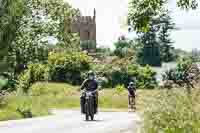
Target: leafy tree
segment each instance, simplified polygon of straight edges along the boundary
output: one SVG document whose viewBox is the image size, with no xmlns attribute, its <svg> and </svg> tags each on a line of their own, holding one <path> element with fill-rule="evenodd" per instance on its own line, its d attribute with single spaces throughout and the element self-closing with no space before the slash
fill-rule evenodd
<svg viewBox="0 0 200 133">
<path fill-rule="evenodd" d="M 171 44 L 172 43 L 170 36 L 170 31 L 174 29 L 175 29 L 175 25 L 172 21 L 171 17 L 169 15 L 169 11 L 165 9 L 162 9 L 159 15 L 153 17 L 149 23 L 149 30 L 146 32 L 137 32 L 137 33 L 139 37 L 140 44 L 144 45 L 138 54 L 138 61 L 139 63 L 144 65 L 147 64 L 155 66 L 160 66 L 162 61 L 166 62 L 169 62 L 174 60 L 177 58 L 176 57 L 173 50 L 175 50 L 174 49 Z"/>
<path fill-rule="evenodd" d="M 57 46 L 58 46 L 65 50 L 79 50 L 79 40 L 77 36 L 71 32 L 71 26 L 72 18 L 80 14 L 78 10 L 72 8 L 69 4 L 64 2 L 61 0 L 40 0 L 42 1 L 34 0 L 29 0 L 26 4 L 28 10 L 27 14 L 24 15 L 19 23 L 20 25 L 16 33 L 16 37 L 9 49 L 9 53 L 10 63 L 12 67 L 18 67 L 26 65 L 32 62 L 36 62 L 47 61 L 48 53 L 52 45 L 49 41 L 50 37 L 57 41 Z"/>
<path fill-rule="evenodd" d="M 176 57 L 174 53 L 174 47 L 171 45 L 173 42 L 170 37 L 170 31 L 174 29 L 175 29 L 175 25 L 172 21 L 172 19 L 169 14 L 169 12 L 167 9 L 165 12 L 164 10 L 162 14 L 161 14 L 159 19 L 160 23 L 159 26 L 160 24 L 160 29 L 158 35 L 159 42 L 161 53 L 161 55 L 162 61 L 167 62 L 174 61 Z"/>
<path fill-rule="evenodd" d="M 129 21 L 133 27 L 136 31 L 140 31 L 147 32 L 150 28 L 150 23 L 153 17 L 154 17 L 159 14 L 162 9 L 167 1 L 165 0 L 130 0 L 129 7 Z M 196 9 L 198 5 L 198 0 L 177 0 L 177 6 L 183 9 Z"/>
<path fill-rule="evenodd" d="M 142 65 L 146 65 L 159 66 L 161 65 L 161 61 L 160 50 L 159 44 L 157 40 L 157 33 L 159 30 L 159 23 L 158 18 L 153 18 L 150 24 L 150 28 L 149 31 L 145 32 L 142 32 L 138 33 L 138 40 L 142 47 L 138 53 L 138 62 Z"/>
<path fill-rule="evenodd" d="M 25 10 L 24 3 L 25 5 L 25 0 L 1 0 L 0 3 L 0 71 L 4 70 L 2 66 L 5 66 L 5 62 L 7 62 L 6 59 L 7 61 L 6 57 L 8 53 L 8 47 L 14 39 L 15 37 L 15 31 L 17 30 L 19 23 L 18 23 L 22 15 L 24 14 Z"/>
</svg>

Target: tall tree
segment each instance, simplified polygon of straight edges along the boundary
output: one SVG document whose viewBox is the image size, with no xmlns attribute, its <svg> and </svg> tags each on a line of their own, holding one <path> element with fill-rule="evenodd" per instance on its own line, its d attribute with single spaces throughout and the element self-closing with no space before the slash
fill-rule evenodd
<svg viewBox="0 0 200 133">
<path fill-rule="evenodd" d="M 146 64 L 154 66 L 160 66 L 161 64 L 160 48 L 159 45 L 157 38 L 157 33 L 159 30 L 159 23 L 158 18 L 154 18 L 150 23 L 150 29 L 146 32 L 142 32 L 138 33 L 138 35 L 139 41 L 142 46 L 142 47 L 139 53 L 138 54 L 138 62 L 142 65 L 146 65 Z"/>
<path fill-rule="evenodd" d="M 47 61 L 48 51 L 52 46 L 48 38 L 52 38 L 55 40 L 56 44 L 64 50 L 70 49 L 71 50 L 75 50 L 79 49 L 79 40 L 77 36 L 71 32 L 71 23 L 74 16 L 80 15 L 79 11 L 71 7 L 68 3 L 61 0 L 30 0 L 26 3 L 26 7 L 28 7 L 28 13 L 24 15 L 19 23 L 21 23 L 16 33 L 16 37 L 9 49 L 10 58 L 11 62 L 11 66 L 15 68 L 19 68 L 19 73 L 22 65 L 23 66 L 30 62 Z"/>
<path fill-rule="evenodd" d="M 131 24 L 136 31 L 141 31 L 146 32 L 150 29 L 150 25 L 151 19 L 159 13 L 165 5 L 165 3 L 168 1 L 164 0 L 130 0 L 129 7 L 129 19 Z M 189 9 L 196 9 L 198 5 L 198 0 L 176 0 L 177 2 L 178 7 L 188 10 Z"/>
<path fill-rule="evenodd" d="M 21 17 L 25 12 L 25 6 L 24 8 L 25 2 L 25 0 L 1 0 L 0 3 L 0 71 L 3 71 L 5 65 L 7 61 L 6 62 L 6 57 L 8 53 L 8 47 L 15 38 L 15 34 L 18 27 L 19 21 Z"/>
<path fill-rule="evenodd" d="M 158 35 L 159 42 L 161 53 L 161 55 L 162 61 L 167 62 L 174 61 L 176 57 L 176 56 L 173 50 L 174 50 L 174 47 L 172 45 L 173 42 L 171 38 L 170 37 L 170 32 L 175 29 L 175 23 L 173 23 L 172 18 L 170 16 L 170 12 L 168 10 L 164 10 L 162 14 L 160 15 L 159 19 L 160 23 L 159 26 L 160 24 L 160 29 Z"/>
</svg>

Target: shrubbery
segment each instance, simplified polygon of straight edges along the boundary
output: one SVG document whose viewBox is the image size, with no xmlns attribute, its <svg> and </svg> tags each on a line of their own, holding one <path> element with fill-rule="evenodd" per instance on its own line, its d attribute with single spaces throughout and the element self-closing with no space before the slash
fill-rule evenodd
<svg viewBox="0 0 200 133">
<path fill-rule="evenodd" d="M 26 70 L 22 73 L 21 74 L 20 76 L 19 74 L 17 89 L 18 87 L 18 91 L 21 91 L 27 93 L 29 89 L 32 85 L 34 82 L 39 81 L 45 81 L 49 79 L 49 67 L 47 65 L 43 64 L 35 63 L 37 64 L 31 64 L 29 65 L 27 70 Z"/>
<path fill-rule="evenodd" d="M 53 52 L 49 54 L 49 55 L 47 64 L 43 64 L 37 63 L 28 65 L 28 69 L 26 70 L 19 76 L 17 88 L 21 91 L 27 93 L 32 84 L 37 81 L 43 81 L 64 82 L 69 83 L 75 85 L 80 85 L 85 77 L 86 72 L 92 68 L 91 62 L 90 57 L 85 54 L 81 52 L 63 52 L 57 53 Z M 138 66 L 140 65 L 132 64 L 129 62 L 125 62 L 121 60 L 117 60 L 116 62 L 109 64 L 105 64 L 103 65 L 99 64 L 93 67 L 94 70 L 97 74 L 97 78 L 100 83 L 102 87 L 114 87 L 120 84 L 126 87 L 130 81 L 132 81 L 134 77 L 137 79 L 136 84 L 138 88 L 143 88 L 150 89 L 154 88 L 157 84 L 155 77 L 156 74 L 149 66 L 143 67 Z"/>
<path fill-rule="evenodd" d="M 12 76 L 8 73 L 4 73 L 0 74 L 0 91 L 11 91 L 15 90 L 16 82 L 16 80 L 12 78 Z"/>
<path fill-rule="evenodd" d="M 143 67 L 140 66 L 135 64 L 125 64 L 123 61 L 124 65 L 120 64 L 109 64 L 99 65 L 93 69 L 95 70 L 97 74 L 97 76 L 101 77 L 102 85 L 104 87 L 114 87 L 120 84 L 123 85 L 127 86 L 130 81 L 134 80 L 135 77 L 137 81 L 136 82 L 137 88 L 151 89 L 155 88 L 157 84 L 155 76 L 156 74 L 149 66 Z"/>
<path fill-rule="evenodd" d="M 139 88 L 146 89 L 155 89 L 153 88 L 157 87 L 157 83 L 156 79 L 155 75 L 156 77 L 156 72 L 152 70 L 150 66 L 144 66 L 146 67 L 142 67 L 140 68 L 139 66 L 138 72 L 138 76 L 135 78 L 138 79 L 137 85 Z"/>
<path fill-rule="evenodd" d="M 119 95 L 123 93 L 125 90 L 126 89 L 124 85 L 117 85 L 115 89 L 115 93 Z"/>
<path fill-rule="evenodd" d="M 17 88 L 22 91 L 26 93 L 27 93 L 32 84 L 37 81 L 52 81 L 65 82 L 73 84 L 80 84 L 82 81 L 82 73 L 90 69 L 90 58 L 86 55 L 80 52 L 67 53 L 63 52 L 61 53 L 50 53 L 48 60 L 48 64 L 43 64 L 37 63 L 28 65 L 28 69 L 23 72 L 19 77 L 18 80 L 18 84 Z"/>
<path fill-rule="evenodd" d="M 171 69 L 165 72 L 164 76 L 163 74 L 164 86 L 168 86 L 168 88 L 172 88 L 175 85 L 177 85 L 181 87 L 187 86 L 185 87 L 189 88 L 194 88 L 194 83 L 198 83 L 197 82 L 199 79 L 200 75 L 200 71 L 197 65 L 198 64 L 193 63 L 192 60 L 188 59 L 181 59 L 178 63 L 176 67 L 176 68 Z"/>
<path fill-rule="evenodd" d="M 50 53 L 48 60 L 48 64 L 51 70 L 50 75 L 52 81 L 56 81 L 67 82 L 73 84 L 80 84 L 82 81 L 83 80 L 81 76 L 84 72 L 89 70 L 91 66 L 90 61 L 91 63 L 91 61 L 90 57 L 85 54 L 81 52 L 67 52 L 69 53 L 64 52 L 62 53 Z"/>
</svg>

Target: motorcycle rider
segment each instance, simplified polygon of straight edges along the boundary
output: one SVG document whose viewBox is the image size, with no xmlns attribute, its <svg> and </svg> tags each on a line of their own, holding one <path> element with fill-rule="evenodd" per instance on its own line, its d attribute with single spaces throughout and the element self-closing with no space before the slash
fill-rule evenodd
<svg viewBox="0 0 200 133">
<path fill-rule="evenodd" d="M 95 73 L 93 71 L 89 71 L 87 76 L 88 76 L 87 78 L 82 84 L 80 89 L 83 90 L 84 90 L 81 95 L 80 99 L 81 109 L 81 113 L 85 113 L 84 107 L 85 101 L 85 91 L 90 91 L 94 92 L 94 96 L 95 102 L 94 100 L 95 104 L 95 113 L 97 112 L 98 104 L 98 83 L 95 78 Z"/>
</svg>

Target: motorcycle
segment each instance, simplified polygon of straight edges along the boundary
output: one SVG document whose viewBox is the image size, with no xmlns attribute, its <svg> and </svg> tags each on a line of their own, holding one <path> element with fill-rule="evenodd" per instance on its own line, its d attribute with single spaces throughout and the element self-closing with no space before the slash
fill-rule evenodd
<svg viewBox="0 0 200 133">
<path fill-rule="evenodd" d="M 96 114 L 95 109 L 96 111 L 95 106 L 95 101 L 94 97 L 95 99 L 94 95 L 95 91 L 94 92 L 88 91 L 86 91 L 85 94 L 85 106 L 84 104 L 85 112 L 85 118 L 87 122 L 89 120 L 89 116 L 92 121 L 94 120 L 94 115 Z"/>
<path fill-rule="evenodd" d="M 129 95 L 128 98 L 129 102 L 128 109 L 129 107 L 129 111 L 131 111 L 136 110 L 136 106 L 135 99 L 134 97 Z"/>
</svg>

